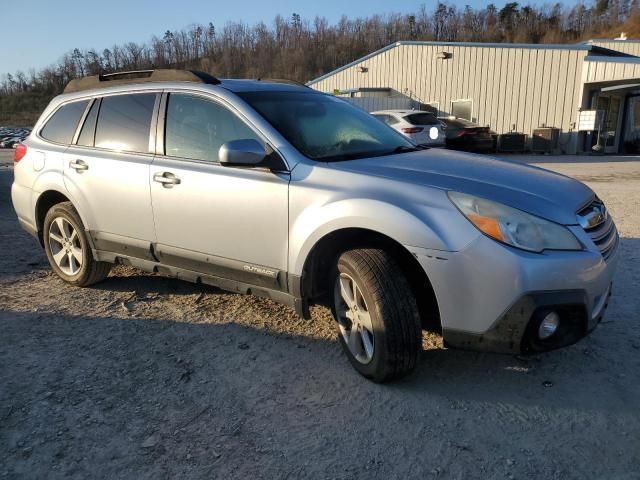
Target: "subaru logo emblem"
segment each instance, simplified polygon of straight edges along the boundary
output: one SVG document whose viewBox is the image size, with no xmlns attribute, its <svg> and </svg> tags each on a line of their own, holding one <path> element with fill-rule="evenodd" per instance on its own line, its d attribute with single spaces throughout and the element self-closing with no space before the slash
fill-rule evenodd
<svg viewBox="0 0 640 480">
<path fill-rule="evenodd" d="M 606 210 L 604 206 L 605 205 L 597 204 L 591 206 L 591 209 L 587 213 L 583 214 L 578 217 L 580 225 L 586 229 L 591 228 L 600 224 L 606 220 Z"/>
</svg>

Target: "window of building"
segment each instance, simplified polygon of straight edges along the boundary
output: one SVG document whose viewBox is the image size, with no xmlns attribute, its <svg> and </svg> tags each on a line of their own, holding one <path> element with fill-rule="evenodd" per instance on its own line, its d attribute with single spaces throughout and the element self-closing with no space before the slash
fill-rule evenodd
<svg viewBox="0 0 640 480">
<path fill-rule="evenodd" d="M 149 153 L 149 139 L 153 110 L 156 97 L 156 93 L 146 93 L 144 94 L 133 94 L 104 97 L 101 103 L 95 135 L 95 146 L 120 151 Z"/>
<path fill-rule="evenodd" d="M 634 110 L 633 108 L 634 113 L 633 118 L 634 116 L 634 125 L 633 129 L 640 130 L 640 101 L 634 101 L 633 106 L 634 104 Z M 638 99 L 633 99 L 636 100 Z"/>
<path fill-rule="evenodd" d="M 62 144 L 69 144 L 71 143 L 79 122 L 87 106 L 89 101 L 85 100 L 66 104 L 59 108 L 48 121 L 40 133 L 42 137 L 50 141 Z"/>
<path fill-rule="evenodd" d="M 234 114 L 226 108 L 215 102 L 189 95 L 181 94 L 170 94 L 167 108 L 165 141 L 166 155 L 192 159 L 219 162 L 218 154 L 220 147 L 228 141 L 243 139 L 255 139 L 263 143 L 261 139 L 242 121 Z"/>
<path fill-rule="evenodd" d="M 464 120 L 472 121 L 472 100 L 464 99 L 466 100 L 458 100 L 452 101 L 451 115 L 457 118 L 466 119 Z"/>
</svg>

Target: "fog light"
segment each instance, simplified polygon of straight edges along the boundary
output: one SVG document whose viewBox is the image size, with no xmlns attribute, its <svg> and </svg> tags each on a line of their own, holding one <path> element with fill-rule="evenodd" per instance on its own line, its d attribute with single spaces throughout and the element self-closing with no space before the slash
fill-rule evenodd
<svg viewBox="0 0 640 480">
<path fill-rule="evenodd" d="M 560 320 L 559 316 L 554 310 L 545 316 L 541 323 L 539 327 L 538 333 L 539 339 L 543 340 L 547 339 L 553 335 L 556 331 L 558 327 Z"/>
</svg>

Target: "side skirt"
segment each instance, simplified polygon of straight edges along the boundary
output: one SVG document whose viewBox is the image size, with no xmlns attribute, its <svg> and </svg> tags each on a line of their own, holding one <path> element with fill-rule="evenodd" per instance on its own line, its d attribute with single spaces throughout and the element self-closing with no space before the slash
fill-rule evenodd
<svg viewBox="0 0 640 480">
<path fill-rule="evenodd" d="M 96 260 L 117 264 L 133 266 L 147 272 L 160 274 L 195 283 L 201 283 L 213 286 L 226 291 L 242 294 L 249 294 L 270 299 L 293 308 L 300 317 L 309 318 L 305 313 L 309 311 L 302 297 L 294 295 L 284 291 L 255 285 L 218 276 L 196 272 L 188 269 L 171 266 L 151 260 L 102 250 L 93 250 Z"/>
</svg>

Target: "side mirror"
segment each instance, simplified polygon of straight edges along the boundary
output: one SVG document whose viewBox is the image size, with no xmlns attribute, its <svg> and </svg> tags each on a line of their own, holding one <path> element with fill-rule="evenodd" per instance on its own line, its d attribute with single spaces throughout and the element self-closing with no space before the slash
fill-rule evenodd
<svg viewBox="0 0 640 480">
<path fill-rule="evenodd" d="M 222 166 L 242 166 L 247 167 L 258 166 L 267 158 L 267 153 L 263 145 L 258 141 L 254 139 L 240 139 L 230 141 L 223 144 L 219 150 L 219 160 Z"/>
</svg>

